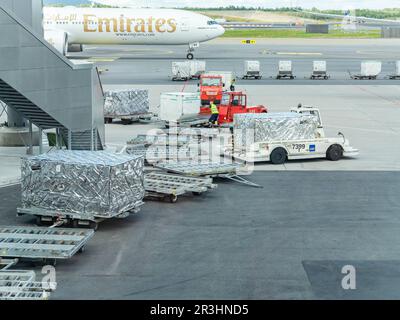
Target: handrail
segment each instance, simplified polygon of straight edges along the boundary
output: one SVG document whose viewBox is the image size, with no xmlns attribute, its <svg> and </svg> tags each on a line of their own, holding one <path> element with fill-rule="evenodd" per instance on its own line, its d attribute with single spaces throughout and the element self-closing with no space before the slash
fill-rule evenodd
<svg viewBox="0 0 400 320">
<path fill-rule="evenodd" d="M 93 68 L 93 64 L 89 64 L 75 65 L 66 58 L 60 53 L 52 46 L 46 41 L 45 42 L 44 38 L 36 34 L 37 33 L 33 30 L 23 22 L 20 18 L 16 17 L 14 13 L 13 13 L 7 9 L 1 6 L 0 5 L 0 9 L 9 17 L 23 28 L 48 49 L 68 66 L 72 69 L 89 69 L 88 67 L 89 65 L 91 70 Z"/>
</svg>

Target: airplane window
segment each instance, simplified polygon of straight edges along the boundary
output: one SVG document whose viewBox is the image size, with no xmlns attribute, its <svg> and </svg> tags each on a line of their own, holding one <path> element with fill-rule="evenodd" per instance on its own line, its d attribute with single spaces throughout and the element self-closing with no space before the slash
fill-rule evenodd
<svg viewBox="0 0 400 320">
<path fill-rule="evenodd" d="M 209 25 L 214 25 L 218 24 L 215 20 L 211 20 L 206 23 Z"/>
</svg>

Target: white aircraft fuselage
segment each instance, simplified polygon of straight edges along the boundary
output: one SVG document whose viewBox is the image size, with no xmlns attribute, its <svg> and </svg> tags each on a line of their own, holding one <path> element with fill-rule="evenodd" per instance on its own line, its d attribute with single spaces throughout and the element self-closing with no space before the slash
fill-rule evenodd
<svg viewBox="0 0 400 320">
<path fill-rule="evenodd" d="M 43 11 L 44 21 L 45 38 L 58 37 L 54 35 L 65 33 L 68 44 L 117 45 L 189 45 L 207 41 L 218 37 L 224 33 L 224 28 L 210 18 L 200 14 L 183 10 L 163 9 L 107 8 L 45 7 Z M 57 41 L 52 42 L 59 42 L 61 37 Z"/>
</svg>

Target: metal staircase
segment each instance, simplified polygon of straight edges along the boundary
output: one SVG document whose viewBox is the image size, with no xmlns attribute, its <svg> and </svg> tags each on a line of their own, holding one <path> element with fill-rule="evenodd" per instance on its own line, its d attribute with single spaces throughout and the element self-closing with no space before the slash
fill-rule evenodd
<svg viewBox="0 0 400 320">
<path fill-rule="evenodd" d="M 25 11 L 22 15 L 20 11 L 25 9 L 22 2 L 26 2 L 26 7 L 38 5 L 37 0 L 0 0 L 0 99 L 10 107 L 19 112 L 23 118 L 27 119 L 41 130 L 56 128 L 63 135 L 69 149 L 82 150 L 100 150 L 104 148 L 103 92 L 97 68 L 90 64 L 75 64 L 70 61 L 44 40 L 43 35 L 20 17 L 26 15 Z"/>
</svg>

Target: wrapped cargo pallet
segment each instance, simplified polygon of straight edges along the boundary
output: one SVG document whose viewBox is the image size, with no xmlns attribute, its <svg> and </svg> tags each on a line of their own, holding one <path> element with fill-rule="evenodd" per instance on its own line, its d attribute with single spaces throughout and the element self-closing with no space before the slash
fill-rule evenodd
<svg viewBox="0 0 400 320">
<path fill-rule="evenodd" d="M 289 112 L 285 113 L 273 113 L 251 114 L 236 114 L 234 117 L 234 139 L 235 147 L 244 149 L 249 148 L 254 142 L 269 141 L 291 140 L 308 139 L 314 139 L 319 125 L 318 119 L 314 116 Z"/>
<path fill-rule="evenodd" d="M 149 112 L 149 94 L 148 90 L 136 89 L 128 89 L 130 90 L 105 91 L 104 116 L 107 118 L 117 118 L 123 116 L 128 116 L 146 114 Z"/>
<path fill-rule="evenodd" d="M 143 157 L 113 154 L 102 151 L 63 151 L 52 152 L 38 156 L 23 158 L 21 167 L 22 209 L 40 209 L 58 212 L 62 214 L 72 214 L 80 219 L 109 218 L 121 215 L 140 206 L 145 193 L 144 186 L 144 162 Z"/>
</svg>

